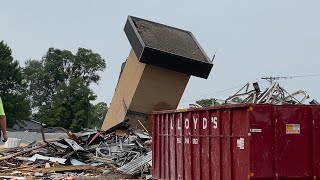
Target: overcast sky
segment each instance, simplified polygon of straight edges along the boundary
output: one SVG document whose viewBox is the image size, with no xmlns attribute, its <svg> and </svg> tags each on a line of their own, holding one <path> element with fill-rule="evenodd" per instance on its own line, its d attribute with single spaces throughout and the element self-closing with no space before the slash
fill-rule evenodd
<svg viewBox="0 0 320 180">
<path fill-rule="evenodd" d="M 101 80 L 99 84 L 92 87 L 98 96 L 98 101 L 111 102 L 121 65 L 128 55 L 131 48 L 123 29 L 128 15 L 131 15 L 188 30 L 192 32 L 208 55 L 212 57 L 216 49 L 218 49 L 213 68 L 208 80 L 192 77 L 181 100 L 180 107 L 184 107 L 198 99 L 211 97 L 224 98 L 230 95 L 247 82 L 258 80 L 264 88 L 268 83 L 259 79 L 265 76 L 290 76 L 314 74 L 319 74 L 320 60 L 320 1 L 269 0 L 261 1 L 248 0 L 192 1 L 162 0 L 157 2 L 148 0 L 129 1 L 67 0 L 54 0 L 50 1 L 40 0 L 33 0 L 23 1 L 11 0 L 0 2 L 0 40 L 4 40 L 13 49 L 13 56 L 23 64 L 28 59 L 40 59 L 50 47 L 70 50 L 75 53 L 78 47 L 88 48 L 98 53 L 106 60 L 107 68 L 101 75 Z M 279 82 L 291 92 L 300 89 L 306 90 L 312 98 L 320 99 L 320 76 L 282 80 Z"/>
</svg>

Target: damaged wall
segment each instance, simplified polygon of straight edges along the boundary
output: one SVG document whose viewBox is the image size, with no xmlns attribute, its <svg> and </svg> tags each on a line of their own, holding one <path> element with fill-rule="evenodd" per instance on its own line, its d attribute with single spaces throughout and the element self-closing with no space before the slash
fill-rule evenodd
<svg viewBox="0 0 320 180">
<path fill-rule="evenodd" d="M 118 124 L 127 119 L 131 125 L 140 127 L 139 119 L 142 123 L 151 133 L 151 112 L 163 110 L 176 109 L 186 87 L 191 75 L 207 79 L 212 68 L 213 64 L 196 40 L 191 32 L 150 21 L 135 17 L 129 16 L 125 25 L 124 30 L 131 45 L 132 49 L 120 76 L 111 104 L 101 129 L 106 130 Z"/>
<path fill-rule="evenodd" d="M 129 123 L 135 126 L 139 126 L 138 119 L 145 125 L 148 130 L 151 130 L 151 121 L 148 120 L 152 111 L 159 110 L 176 109 L 190 78 L 190 75 L 185 74 L 162 68 L 142 63 L 139 62 L 134 52 L 131 50 L 125 66 L 118 83 L 116 90 L 106 117 L 102 126 L 102 130 L 106 130 L 111 127 L 121 122 L 126 119 L 130 119 Z"/>
<path fill-rule="evenodd" d="M 101 128 L 102 130 L 106 130 L 115 125 L 125 120 L 125 117 L 127 113 L 127 109 L 131 103 L 135 91 L 138 85 L 139 81 L 141 77 L 146 64 L 140 63 L 139 63 L 135 54 L 132 49 L 131 50 L 125 66 L 122 72 L 120 77 L 111 103 L 107 113 L 105 119 Z"/>
</svg>

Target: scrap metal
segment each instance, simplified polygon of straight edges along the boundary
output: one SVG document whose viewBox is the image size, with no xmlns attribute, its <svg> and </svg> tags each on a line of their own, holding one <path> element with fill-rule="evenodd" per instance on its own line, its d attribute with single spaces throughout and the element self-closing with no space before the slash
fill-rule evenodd
<svg viewBox="0 0 320 180">
<path fill-rule="evenodd" d="M 19 147 L 8 149 L 0 149 L 0 172 L 3 175 L 16 175 L 20 178 L 31 175 L 35 177 L 54 179 L 57 175 L 47 172 L 59 172 L 63 173 L 72 172 L 89 172 L 101 176 L 112 173 L 121 175 L 121 177 L 128 176 L 122 171 L 115 171 L 121 167 L 133 168 L 128 173 L 137 177 L 142 173 L 136 170 L 137 167 L 144 169 L 144 177 L 150 174 L 149 156 L 151 149 L 149 145 L 152 137 L 142 130 L 129 129 L 128 124 L 124 123 L 107 131 L 88 130 L 78 133 L 73 133 L 66 131 L 70 138 L 64 138 L 46 139 L 46 141 L 33 142 L 23 147 Z M 141 167 L 134 163 L 139 162 L 147 165 Z"/>
<path fill-rule="evenodd" d="M 224 101 L 224 104 L 250 103 L 253 104 L 272 104 L 276 105 L 291 104 L 304 104 L 309 97 L 309 96 L 306 91 L 300 90 L 299 90 L 293 93 L 290 93 L 280 86 L 281 85 L 277 82 L 272 82 L 268 88 L 264 91 L 262 93 L 259 86 L 260 85 L 256 82 L 252 84 L 253 88 L 250 89 L 250 83 L 248 83 L 233 95 L 228 98 Z M 302 96 L 302 98 L 300 97 L 298 96 Z"/>
<path fill-rule="evenodd" d="M 80 146 L 77 144 L 78 143 L 71 139 L 64 139 L 72 148 L 74 151 L 84 151 L 84 149 Z"/>
<path fill-rule="evenodd" d="M 126 174 L 133 174 L 139 172 L 140 168 L 152 160 L 152 154 L 153 153 L 149 152 L 146 154 L 148 155 L 142 156 L 134 160 L 129 163 L 128 163 L 117 169 L 119 171 Z"/>
<path fill-rule="evenodd" d="M 65 162 L 67 159 L 53 157 L 49 157 L 38 154 L 34 154 L 32 157 L 28 158 L 28 161 L 32 161 L 35 162 L 37 160 L 44 160 L 52 162 L 57 162 L 61 164 L 65 164 Z"/>
</svg>

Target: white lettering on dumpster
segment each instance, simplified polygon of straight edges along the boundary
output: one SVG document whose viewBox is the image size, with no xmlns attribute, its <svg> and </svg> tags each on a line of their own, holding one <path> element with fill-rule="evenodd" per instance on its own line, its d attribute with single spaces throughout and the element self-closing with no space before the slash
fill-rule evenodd
<svg viewBox="0 0 320 180">
<path fill-rule="evenodd" d="M 194 124 L 194 129 L 197 129 L 197 124 L 198 118 L 193 118 Z"/>
<path fill-rule="evenodd" d="M 174 129 L 176 128 L 179 130 L 186 129 L 190 129 L 192 126 L 195 131 L 198 127 L 198 118 L 196 117 L 192 117 L 192 120 L 185 118 L 183 122 L 182 119 L 179 118 L 175 120 L 174 121 L 174 117 L 170 117 L 170 129 Z M 201 129 L 201 125 L 203 130 L 208 129 L 206 128 L 210 127 L 214 129 L 218 129 L 218 118 L 213 116 L 212 118 L 211 116 L 209 122 L 208 119 L 205 117 L 201 118 L 199 123 Z M 202 123 L 201 121 L 202 119 Z M 193 126 L 192 124 L 193 122 Z"/>
<path fill-rule="evenodd" d="M 203 129 L 206 129 L 207 127 L 207 119 L 205 118 L 203 118 Z"/>
<path fill-rule="evenodd" d="M 198 139 L 197 138 L 193 138 L 192 140 L 192 144 L 198 144 Z"/>
<path fill-rule="evenodd" d="M 189 119 L 187 117 L 185 120 L 185 129 L 189 129 Z"/>
<path fill-rule="evenodd" d="M 173 124 L 173 117 L 170 117 L 170 125 L 171 129 L 174 129 Z"/>
<path fill-rule="evenodd" d="M 217 129 L 218 127 L 218 121 L 217 117 L 211 117 L 211 120 L 214 125 L 213 126 L 214 129 Z"/>
<path fill-rule="evenodd" d="M 181 129 L 180 119 L 176 120 L 178 121 L 178 125 L 177 129 Z"/>
</svg>

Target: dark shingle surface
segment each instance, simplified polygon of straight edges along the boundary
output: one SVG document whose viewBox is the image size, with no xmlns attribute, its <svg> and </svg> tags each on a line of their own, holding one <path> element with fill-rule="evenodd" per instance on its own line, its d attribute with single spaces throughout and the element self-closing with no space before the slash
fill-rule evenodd
<svg viewBox="0 0 320 180">
<path fill-rule="evenodd" d="M 146 46 L 166 52 L 201 61 L 208 62 L 207 58 L 205 56 L 200 49 L 192 37 L 189 32 L 170 27 L 160 24 L 148 21 L 132 18 L 138 31 Z"/>
</svg>

